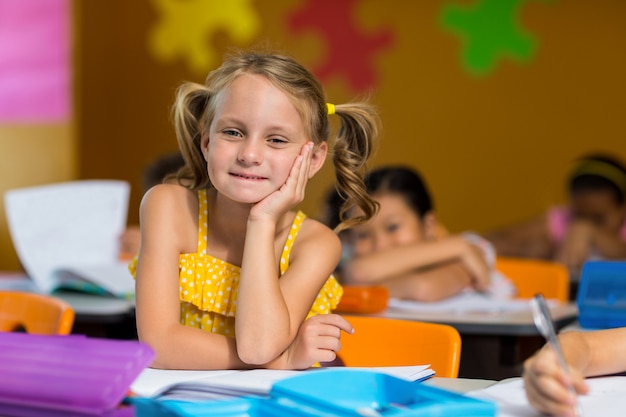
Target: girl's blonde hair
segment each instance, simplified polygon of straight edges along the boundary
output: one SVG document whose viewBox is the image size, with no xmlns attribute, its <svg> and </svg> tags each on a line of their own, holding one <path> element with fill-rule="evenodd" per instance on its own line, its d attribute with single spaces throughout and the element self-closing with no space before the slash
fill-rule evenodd
<svg viewBox="0 0 626 417">
<path fill-rule="evenodd" d="M 245 53 L 241 52 L 228 57 L 220 67 L 209 73 L 204 85 L 187 81 L 178 88 L 173 109 L 174 123 L 178 144 L 186 164 L 176 174 L 177 181 L 191 189 L 203 188 L 211 185 L 201 147 L 202 134 L 207 134 L 214 117 L 219 97 L 236 78 L 244 74 L 256 74 L 266 78 L 289 97 L 299 113 L 308 137 L 317 145 L 328 140 L 331 133 L 327 104 L 321 84 L 307 69 L 291 58 L 283 55 L 251 52 Z M 345 104 L 337 104 L 334 109 L 341 122 L 332 147 L 332 156 L 336 177 L 336 188 L 345 201 L 341 211 L 342 223 L 337 226 L 337 232 L 368 220 L 376 213 L 378 206 L 366 192 L 363 177 L 367 161 L 374 150 L 374 145 L 379 133 L 379 119 L 372 105 L 362 101 Z M 358 206 L 364 212 L 363 216 L 345 220 L 344 215 L 352 206 Z"/>
</svg>

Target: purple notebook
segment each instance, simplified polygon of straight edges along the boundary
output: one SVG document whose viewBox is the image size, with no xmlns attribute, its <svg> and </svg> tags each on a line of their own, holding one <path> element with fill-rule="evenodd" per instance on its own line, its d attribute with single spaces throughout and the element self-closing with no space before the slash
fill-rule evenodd
<svg viewBox="0 0 626 417">
<path fill-rule="evenodd" d="M 154 351 L 145 344 L 135 341 L 89 338 L 77 335 L 61 336 L 46 336 L 21 333 L 0 333 L 0 415 L 31 417 L 38 416 L 117 416 L 127 410 L 116 408 L 127 394 L 131 384 L 145 367 L 149 366 L 154 358 Z"/>
</svg>

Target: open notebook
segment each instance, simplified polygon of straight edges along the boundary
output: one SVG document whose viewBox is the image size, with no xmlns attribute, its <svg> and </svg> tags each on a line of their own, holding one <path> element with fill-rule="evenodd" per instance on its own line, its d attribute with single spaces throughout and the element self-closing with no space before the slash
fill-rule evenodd
<svg viewBox="0 0 626 417">
<path fill-rule="evenodd" d="M 34 283 L 37 290 L 48 293 L 61 288 L 124 297 L 132 297 L 134 293 L 134 282 L 127 267 L 127 262 L 118 261 L 119 249 L 118 245 L 119 237 L 126 227 L 130 186 L 127 182 L 116 180 L 80 180 L 34 187 L 10 190 L 5 193 L 5 210 L 11 237 L 20 261 L 28 276 Z"/>
<path fill-rule="evenodd" d="M 174 399 L 188 401 L 235 397 L 248 395 L 257 396 L 264 396 L 268 394 L 275 383 L 294 376 L 337 368 L 313 368 L 305 371 L 291 370 L 272 370 L 268 369 L 240 370 L 198 371 L 166 370 L 146 368 L 131 385 L 131 391 L 136 395 L 144 397 Z M 428 364 L 412 366 L 357 368 L 351 367 L 345 369 L 375 371 L 413 382 L 420 381 L 431 377 L 435 374 Z"/>
</svg>

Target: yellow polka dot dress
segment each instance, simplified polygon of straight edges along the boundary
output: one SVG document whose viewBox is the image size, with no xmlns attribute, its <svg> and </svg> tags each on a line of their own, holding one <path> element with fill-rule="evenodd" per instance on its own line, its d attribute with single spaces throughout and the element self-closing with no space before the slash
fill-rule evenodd
<svg viewBox="0 0 626 417">
<path fill-rule="evenodd" d="M 206 254 L 207 222 L 208 215 L 206 190 L 198 190 L 199 204 L 199 217 L 198 248 L 197 253 L 180 254 L 180 273 L 179 278 L 180 300 L 180 322 L 185 325 L 228 336 L 234 337 L 238 288 L 240 276 L 240 267 Z M 318 294 L 308 314 L 307 318 L 314 315 L 327 314 L 336 307 L 343 293 L 342 288 L 334 277 L 330 276 Z M 280 270 L 281 276 L 289 266 L 289 256 L 298 232 L 306 216 L 299 211 L 294 220 L 280 257 Z M 134 265 L 131 265 L 131 270 L 134 274 Z"/>
</svg>

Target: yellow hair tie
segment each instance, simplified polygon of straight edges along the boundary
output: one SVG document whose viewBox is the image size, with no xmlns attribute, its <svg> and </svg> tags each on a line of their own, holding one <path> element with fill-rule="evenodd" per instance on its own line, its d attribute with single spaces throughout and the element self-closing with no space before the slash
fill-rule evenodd
<svg viewBox="0 0 626 417">
<path fill-rule="evenodd" d="M 328 115 L 332 115 L 335 114 L 335 105 L 330 103 L 326 103 L 327 109 L 327 113 Z"/>
</svg>

